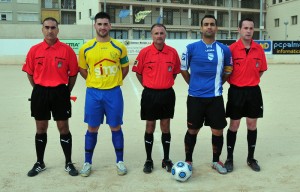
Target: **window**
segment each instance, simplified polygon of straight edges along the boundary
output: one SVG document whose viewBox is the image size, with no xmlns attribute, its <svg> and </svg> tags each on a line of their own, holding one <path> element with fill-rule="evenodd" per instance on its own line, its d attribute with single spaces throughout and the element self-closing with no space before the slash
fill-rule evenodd
<svg viewBox="0 0 300 192">
<path fill-rule="evenodd" d="M 259 1 L 252 1 L 246 0 L 248 1 L 244 0 L 242 1 L 241 2 L 241 8 L 246 8 L 255 9 L 259 9 L 260 8 L 260 4 Z"/>
<path fill-rule="evenodd" d="M 11 2 L 11 0 L 0 0 L 0 2 Z"/>
<path fill-rule="evenodd" d="M 273 4 L 276 4 L 276 0 L 273 0 Z"/>
<path fill-rule="evenodd" d="M 23 21 L 34 22 L 39 21 L 39 13 L 18 13 L 17 16 L 18 21 Z"/>
<path fill-rule="evenodd" d="M 279 3 L 282 3 L 282 0 L 279 0 Z"/>
<path fill-rule="evenodd" d="M 76 22 L 76 13 L 74 12 L 62 12 L 61 15 L 61 24 L 75 24 Z"/>
<path fill-rule="evenodd" d="M 166 25 L 173 25 L 173 11 L 171 10 L 165 10 L 163 14 L 164 15 L 163 18 L 163 23 Z"/>
<path fill-rule="evenodd" d="M 177 32 L 169 31 L 168 34 L 168 39 L 187 39 L 187 32 Z"/>
<path fill-rule="evenodd" d="M 119 8 L 120 10 L 120 7 L 112 5 L 109 5 L 106 7 L 107 11 L 107 12 L 110 16 L 110 23 L 115 23 L 116 21 L 116 17 L 114 17 L 118 14 L 116 13 Z M 122 7 L 121 8 L 122 10 Z"/>
<path fill-rule="evenodd" d="M 24 3 L 37 4 L 39 3 L 38 0 L 17 0 L 17 3 Z"/>
<path fill-rule="evenodd" d="M 217 35 L 217 39 L 228 39 L 228 32 L 226 31 L 218 31 Z"/>
<path fill-rule="evenodd" d="M 217 23 L 218 27 L 227 27 L 229 26 L 228 19 L 229 21 L 229 16 L 227 12 L 219 12 L 217 16 Z"/>
<path fill-rule="evenodd" d="M 199 12 L 197 11 L 192 11 L 191 14 L 192 23 L 190 24 L 193 26 L 200 26 L 199 19 Z"/>
<path fill-rule="evenodd" d="M 238 33 L 236 33 L 232 32 L 231 35 L 231 39 L 238 39 Z"/>
<path fill-rule="evenodd" d="M 146 30 L 133 30 L 133 39 L 151 39 L 151 32 Z"/>
<path fill-rule="evenodd" d="M 0 10 L 0 20 L 5 21 L 12 21 L 12 12 L 3 11 L 1 12 Z"/>
<path fill-rule="evenodd" d="M 189 0 L 180 0 L 180 3 L 183 4 L 189 4 Z"/>
<path fill-rule="evenodd" d="M 225 3 L 227 3 L 223 0 L 217 0 L 217 6 L 224 6 L 222 7 L 226 6 Z"/>
<path fill-rule="evenodd" d="M 291 17 L 292 21 L 292 25 L 297 25 L 297 16 L 293 16 Z"/>
<path fill-rule="evenodd" d="M 275 22 L 275 27 L 279 27 L 279 18 L 278 18 L 274 20 Z"/>
<path fill-rule="evenodd" d="M 92 10 L 90 8 L 89 10 L 89 15 L 90 19 L 92 15 Z"/>
<path fill-rule="evenodd" d="M 7 19 L 6 14 L 1 14 L 1 20 L 6 21 Z"/>
<path fill-rule="evenodd" d="M 214 6 L 215 5 L 215 1 L 213 0 L 214 1 L 210 0 L 191 0 L 191 4 L 201 5 Z"/>
<path fill-rule="evenodd" d="M 42 3 L 42 8 L 52 8 L 52 2 L 47 0 L 43 0 Z"/>
<path fill-rule="evenodd" d="M 81 12 L 79 12 L 78 19 L 81 20 Z"/>
<path fill-rule="evenodd" d="M 128 39 L 128 31 L 124 30 L 111 30 L 110 33 L 110 37 L 114 38 L 115 39 Z"/>
<path fill-rule="evenodd" d="M 260 17 L 259 13 L 256 13 L 252 12 L 254 13 L 247 12 L 249 13 L 244 12 L 246 13 L 241 13 L 241 18 L 252 18 L 254 21 L 254 26 L 255 28 L 259 28 L 260 18 Z"/>
<path fill-rule="evenodd" d="M 41 1 L 42 5 L 42 8 L 53 9 L 58 9 L 60 7 L 59 4 L 58 0 L 43 0 Z"/>
<path fill-rule="evenodd" d="M 191 32 L 191 39 L 201 39 L 201 33 L 199 32 Z"/>
<path fill-rule="evenodd" d="M 74 0 L 61 0 L 61 8 L 66 9 L 76 9 L 76 1 Z"/>
</svg>

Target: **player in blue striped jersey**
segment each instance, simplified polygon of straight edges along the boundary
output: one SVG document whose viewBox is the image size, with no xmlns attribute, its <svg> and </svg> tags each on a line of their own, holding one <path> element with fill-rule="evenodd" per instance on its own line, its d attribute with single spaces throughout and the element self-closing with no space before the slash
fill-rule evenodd
<svg viewBox="0 0 300 192">
<path fill-rule="evenodd" d="M 187 107 L 187 125 L 188 129 L 184 138 L 185 146 L 186 162 L 192 164 L 193 160 L 192 157 L 194 148 L 196 143 L 197 135 L 200 129 L 203 125 L 211 127 L 212 135 L 212 145 L 213 153 L 212 168 L 216 169 L 219 173 L 224 174 L 228 172 L 219 158 L 220 157 L 223 145 L 223 129 L 226 127 L 227 123 L 225 116 L 225 111 L 222 93 L 222 86 L 229 76 L 232 70 L 232 63 L 230 51 L 228 47 L 214 40 L 217 29 L 217 22 L 214 16 L 210 15 L 205 15 L 201 21 L 202 40 L 188 45 L 185 52 L 182 54 L 181 63 L 181 74 L 189 86 L 188 90 Z"/>
<path fill-rule="evenodd" d="M 231 58 L 231 54 L 229 48 L 223 44 L 215 41 L 211 44 L 206 44 L 203 39 L 187 46 L 185 51 L 182 56 L 182 60 L 181 69 L 185 71 L 190 69 L 190 77 L 188 95 L 195 97 L 204 97 L 202 98 L 222 96 L 222 85 L 225 79 L 224 68 L 228 67 L 230 68 L 232 67 Z"/>
</svg>

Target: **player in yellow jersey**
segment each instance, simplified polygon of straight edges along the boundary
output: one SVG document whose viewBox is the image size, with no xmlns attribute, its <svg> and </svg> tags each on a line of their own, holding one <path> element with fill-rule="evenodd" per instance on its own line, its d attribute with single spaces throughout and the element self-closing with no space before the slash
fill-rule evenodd
<svg viewBox="0 0 300 192">
<path fill-rule="evenodd" d="M 82 46 L 79 53 L 79 70 L 81 75 L 86 81 L 86 94 L 85 109 L 84 122 L 88 124 L 88 128 L 85 137 L 85 162 L 81 171 L 80 172 L 81 176 L 89 176 L 91 172 L 93 152 L 97 142 L 97 136 L 100 125 L 103 124 L 104 114 L 106 117 L 106 122 L 110 127 L 112 134 L 112 140 L 115 150 L 117 171 L 118 175 L 124 175 L 128 172 L 123 162 L 124 140 L 123 133 L 121 127 L 123 123 L 123 109 L 124 105 L 122 93 L 120 87 L 123 83 L 123 80 L 128 73 L 129 67 L 129 62 L 125 45 L 114 39 L 109 36 L 109 32 L 111 29 L 110 16 L 104 12 L 100 12 L 95 15 L 94 27 L 96 31 L 96 38 L 89 41 Z"/>
</svg>

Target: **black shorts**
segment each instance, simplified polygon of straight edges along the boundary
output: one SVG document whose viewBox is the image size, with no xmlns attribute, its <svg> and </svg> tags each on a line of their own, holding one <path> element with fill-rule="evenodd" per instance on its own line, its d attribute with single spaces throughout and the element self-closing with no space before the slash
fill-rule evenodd
<svg viewBox="0 0 300 192">
<path fill-rule="evenodd" d="M 193 129 L 200 129 L 203 125 L 208 126 L 215 129 L 223 129 L 227 126 L 227 122 L 225 116 L 225 110 L 224 105 L 223 96 L 221 96 L 210 98 L 203 98 L 188 96 L 187 101 L 187 127 Z"/>
<path fill-rule="evenodd" d="M 35 85 L 32 92 L 31 99 L 31 116 L 35 118 L 37 120 L 50 120 L 51 118 L 51 111 L 52 113 L 53 118 L 55 121 L 60 120 L 66 120 L 71 117 L 71 111 L 70 92 L 67 86 L 65 85 L 60 85 L 56 87 L 44 87 L 39 85 Z"/>
<path fill-rule="evenodd" d="M 147 120 L 151 121 L 160 119 L 164 119 L 173 118 L 174 114 L 175 103 L 176 97 L 173 88 L 159 90 L 147 88 L 145 88 L 142 93 L 141 104 L 141 110 L 140 115 L 142 120 Z"/>
<path fill-rule="evenodd" d="M 228 99 L 226 107 L 226 116 L 229 117 L 234 120 L 238 120 L 242 118 L 243 117 L 254 118 L 259 118 L 263 117 L 263 102 L 261 90 L 259 86 L 249 87 L 239 87 L 232 85 L 231 85 L 228 91 Z"/>
</svg>

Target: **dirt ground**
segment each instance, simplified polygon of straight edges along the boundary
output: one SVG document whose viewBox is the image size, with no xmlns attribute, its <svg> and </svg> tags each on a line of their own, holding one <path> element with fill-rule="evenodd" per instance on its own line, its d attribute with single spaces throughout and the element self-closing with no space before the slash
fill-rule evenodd
<svg viewBox="0 0 300 192">
<path fill-rule="evenodd" d="M 51 121 L 48 133 L 48 142 L 45 155 L 46 170 L 35 177 L 31 178 L 26 175 L 36 160 L 34 144 L 35 126 L 34 119 L 30 117 L 30 107 L 28 99 L 31 93 L 31 88 L 25 73 L 21 71 L 21 65 L 0 65 L 0 86 L 1 90 L 0 109 L 0 161 L 0 191 L 27 192 L 47 191 L 56 192 L 128 191 L 167 192 L 171 191 L 206 192 L 216 191 L 249 192 L 272 192 L 277 191 L 294 192 L 299 191 L 300 143 L 299 134 L 300 110 L 300 79 L 299 75 L 300 65 L 270 65 L 268 71 L 263 75 L 261 84 L 264 100 L 264 118 L 258 120 L 258 138 L 255 156 L 261 166 L 261 172 L 254 172 L 246 165 L 247 149 L 245 120 L 243 120 L 238 134 L 234 156 L 235 170 L 231 173 L 222 176 L 210 167 L 212 156 L 210 128 L 205 127 L 200 131 L 194 153 L 193 175 L 187 182 L 181 183 L 172 179 L 170 174 L 161 168 L 161 161 L 163 154 L 159 126 L 155 133 L 155 140 L 153 149 L 154 171 L 150 174 L 144 174 L 142 170 L 146 156 L 143 142 L 145 122 L 141 121 L 139 115 L 139 106 L 142 89 L 137 80 L 134 73 L 130 72 L 126 78 L 122 87 L 125 104 L 124 122 L 123 129 L 125 140 L 125 160 L 128 170 L 128 174 L 124 176 L 117 176 L 115 162 L 115 156 L 111 140 L 111 134 L 107 125 L 101 126 L 93 160 L 93 171 L 90 177 L 84 178 L 80 176 L 74 177 L 69 176 L 64 170 L 64 157 L 59 141 L 59 135 L 55 123 Z M 183 141 L 186 130 L 186 107 L 187 85 L 179 74 L 174 87 L 177 96 L 175 116 L 171 123 L 172 139 L 170 157 L 174 162 L 185 158 Z M 70 125 L 73 138 L 73 150 L 72 159 L 78 169 L 82 167 L 84 159 L 84 137 L 86 130 L 86 125 L 83 121 L 83 113 L 85 94 L 85 84 L 83 79 L 79 76 L 72 94 L 78 97 L 77 101 L 72 103 L 73 110 Z M 223 147 L 221 159 L 225 161 L 227 148 Z M 224 87 L 224 100 L 227 100 L 228 83 Z"/>
</svg>

